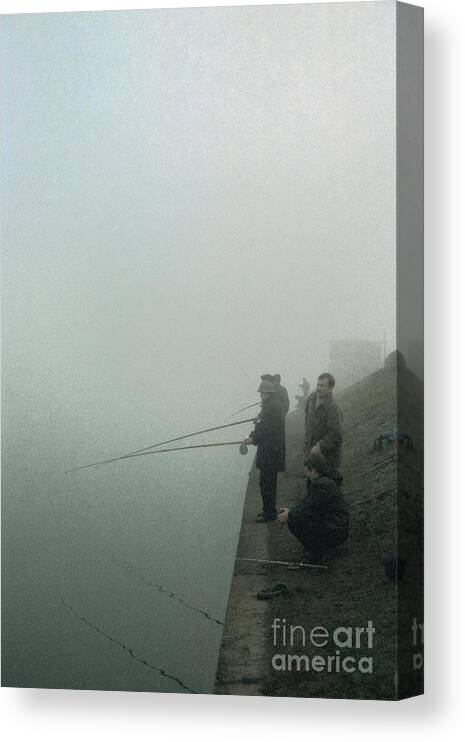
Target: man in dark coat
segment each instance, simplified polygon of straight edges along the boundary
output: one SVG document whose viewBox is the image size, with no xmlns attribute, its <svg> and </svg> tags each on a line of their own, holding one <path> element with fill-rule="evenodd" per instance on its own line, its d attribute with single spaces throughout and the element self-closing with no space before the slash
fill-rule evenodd
<svg viewBox="0 0 465 742">
<path fill-rule="evenodd" d="M 316 390 L 309 396 L 305 406 L 305 456 L 319 452 L 324 455 L 327 463 L 338 469 L 341 464 L 341 451 L 343 435 L 342 428 L 342 413 L 333 399 L 332 392 L 335 385 L 335 379 L 330 373 L 323 373 L 318 378 Z"/>
<path fill-rule="evenodd" d="M 307 479 L 307 496 L 292 509 L 282 509 L 277 517 L 281 524 L 287 524 L 291 532 L 303 545 L 308 553 L 308 558 L 318 561 L 328 549 L 340 545 L 347 540 L 349 532 L 349 517 L 347 505 L 340 488 L 342 477 L 333 466 L 328 466 L 323 455 L 318 453 L 312 455 L 305 461 L 304 472 Z"/>
<path fill-rule="evenodd" d="M 262 400 L 262 405 L 260 414 L 254 430 L 244 442 L 247 446 L 252 444 L 257 446 L 256 466 L 260 471 L 260 488 L 263 504 L 263 512 L 257 516 L 257 522 L 268 522 L 276 519 L 277 473 L 285 470 L 285 421 L 284 412 L 281 405 L 277 399 L 276 391 L 273 382 L 265 380 L 261 382 L 258 390 Z"/>
</svg>

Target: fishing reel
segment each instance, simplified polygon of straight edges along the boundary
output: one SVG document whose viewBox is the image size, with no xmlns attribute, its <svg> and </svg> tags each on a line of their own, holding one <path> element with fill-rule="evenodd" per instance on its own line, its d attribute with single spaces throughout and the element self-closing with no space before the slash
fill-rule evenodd
<svg viewBox="0 0 465 742">
<path fill-rule="evenodd" d="M 248 446 L 243 443 L 241 443 L 239 449 L 239 453 L 242 455 L 247 455 L 248 451 Z"/>
</svg>

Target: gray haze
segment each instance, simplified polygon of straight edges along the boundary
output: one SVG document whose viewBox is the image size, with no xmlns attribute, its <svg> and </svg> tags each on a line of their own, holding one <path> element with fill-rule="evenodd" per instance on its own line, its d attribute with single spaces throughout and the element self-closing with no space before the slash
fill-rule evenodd
<svg viewBox="0 0 465 742">
<path fill-rule="evenodd" d="M 178 684 L 137 661 L 109 636 L 194 689 L 211 689 L 222 627 L 153 588 L 154 582 L 221 620 L 224 616 L 251 456 L 241 458 L 235 448 L 153 456 L 65 476 L 65 468 L 136 449 L 176 435 L 223 422 L 237 408 L 255 401 L 257 380 L 262 372 L 280 372 L 292 398 L 304 373 L 311 379 L 327 367 L 329 340 L 352 338 L 386 341 L 388 351 L 395 347 L 395 2 L 349 4 L 110 12 L 11 16 L 2 18 L 2 146 L 3 341 L 5 680 L 17 684 L 179 690 Z M 203 440 L 240 440 L 250 429 L 245 426 Z"/>
</svg>

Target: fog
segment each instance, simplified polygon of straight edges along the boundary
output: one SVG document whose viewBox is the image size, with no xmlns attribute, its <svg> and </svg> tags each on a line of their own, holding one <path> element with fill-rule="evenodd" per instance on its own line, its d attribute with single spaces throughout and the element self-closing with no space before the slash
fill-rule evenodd
<svg viewBox="0 0 465 742">
<path fill-rule="evenodd" d="M 221 423 L 234 411 L 255 401 L 260 373 L 280 373 L 292 399 L 304 374 L 314 383 L 317 374 L 327 370 L 329 341 L 350 338 L 386 341 L 387 352 L 395 348 L 395 4 L 362 4 L 105 12 L 2 17 L 2 101 L 3 387 L 4 631 L 4 682 L 21 685 L 177 690 L 211 690 L 252 454 L 242 458 L 235 447 L 156 455 L 68 474 L 64 470 Z M 239 440 L 250 431 L 248 425 L 201 438 L 206 442 Z"/>
</svg>

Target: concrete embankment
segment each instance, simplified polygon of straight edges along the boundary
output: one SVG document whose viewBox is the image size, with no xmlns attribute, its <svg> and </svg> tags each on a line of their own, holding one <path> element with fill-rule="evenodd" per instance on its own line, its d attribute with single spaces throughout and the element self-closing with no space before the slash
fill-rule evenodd
<svg viewBox="0 0 465 742">
<path fill-rule="evenodd" d="M 397 594 L 396 585 L 386 579 L 382 559 L 393 553 L 397 516 L 398 477 L 397 466 L 397 444 L 375 451 L 372 443 L 379 433 L 392 431 L 397 419 L 397 371 L 387 367 L 341 393 L 337 399 L 344 415 L 344 490 L 351 512 L 351 532 L 347 544 L 322 559 L 328 570 L 308 570 L 290 571 L 285 567 L 237 561 L 232 581 L 217 672 L 216 693 L 239 695 L 313 696 L 393 699 L 396 695 L 396 636 Z M 333 672 L 288 672 L 272 668 L 272 656 L 285 650 L 273 644 L 272 622 L 276 618 L 286 618 L 287 624 L 307 627 L 366 626 L 368 619 L 376 626 L 373 674 Z M 286 528 L 277 523 L 255 524 L 255 516 L 261 509 L 257 471 L 254 467 L 250 473 L 237 556 L 261 559 L 301 560 L 303 549 Z M 291 506 L 305 494 L 305 481 L 302 474 L 303 413 L 297 410 L 288 415 L 286 423 L 287 471 L 278 478 L 278 507 Z M 256 592 L 278 583 L 285 583 L 290 591 L 267 602 L 257 600 Z M 412 562 L 404 577 L 405 590 L 415 589 L 418 573 Z M 416 521 L 418 509 L 412 508 L 408 527 L 412 532 L 422 527 Z M 419 400 L 422 393 L 410 374 L 407 381 Z M 307 647 L 303 650 L 311 655 L 311 648 Z"/>
</svg>

